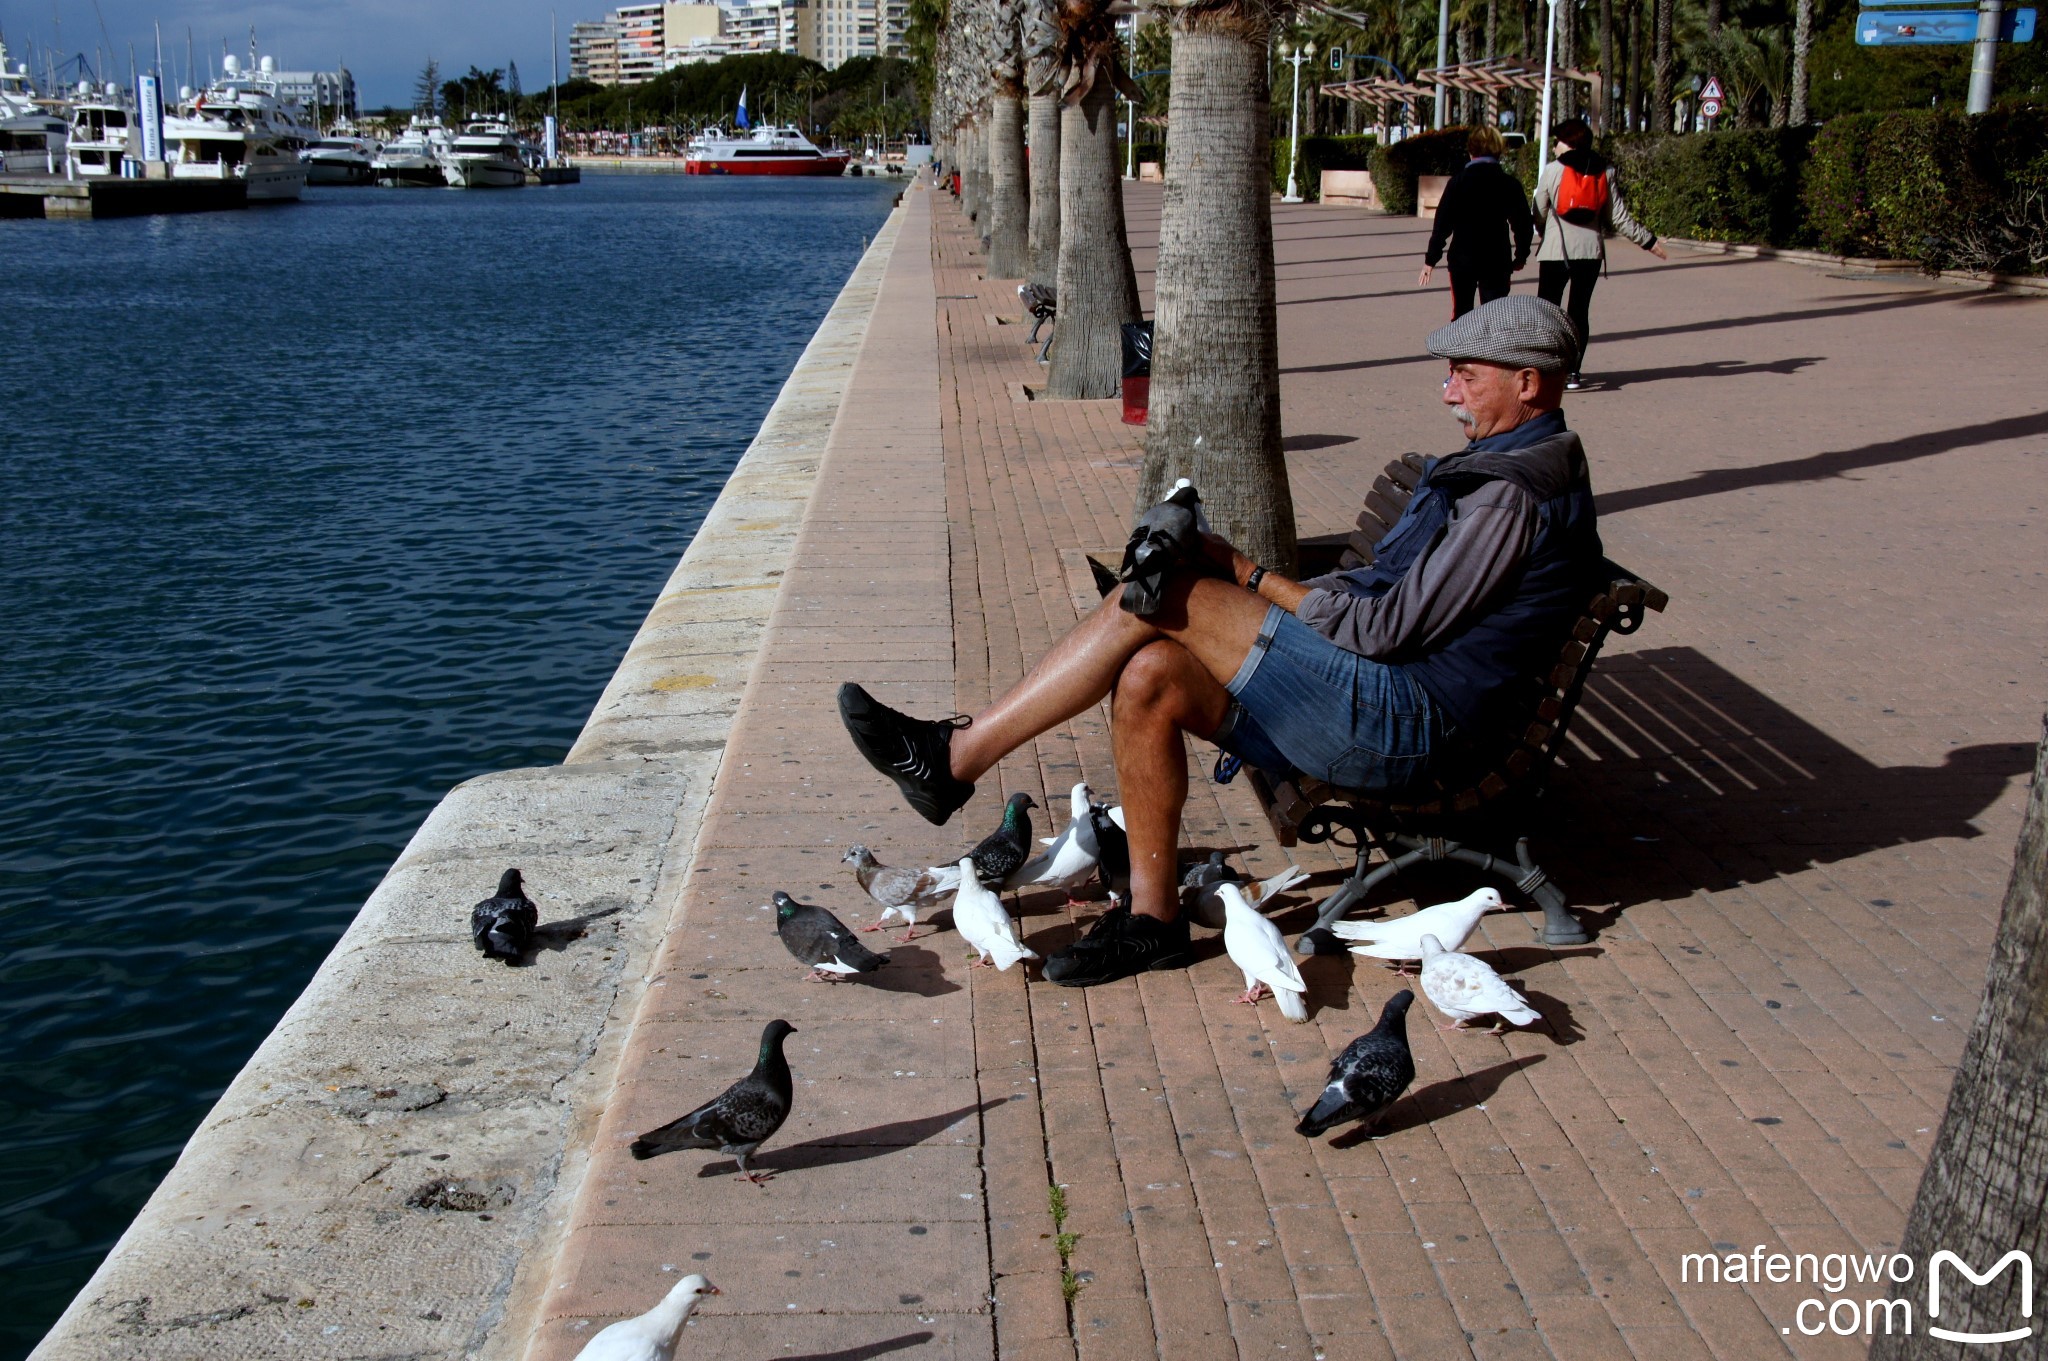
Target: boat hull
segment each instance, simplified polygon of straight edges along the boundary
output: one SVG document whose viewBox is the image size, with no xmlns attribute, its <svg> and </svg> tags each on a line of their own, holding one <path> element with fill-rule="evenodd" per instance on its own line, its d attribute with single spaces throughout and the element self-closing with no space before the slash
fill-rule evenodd
<svg viewBox="0 0 2048 1361">
<path fill-rule="evenodd" d="M 694 175 L 747 175 L 836 177 L 842 175 L 851 157 L 827 154 L 816 157 L 689 158 L 685 160 L 684 173 Z"/>
<path fill-rule="evenodd" d="M 443 164 L 447 185 L 459 188 L 498 188 L 521 187 L 527 182 L 524 165 L 491 160 L 475 160 L 460 158 L 452 158 Z"/>
<path fill-rule="evenodd" d="M 218 162 L 195 162 L 173 163 L 170 176 L 175 179 L 212 180 L 240 180 L 246 185 L 246 197 L 249 202 L 282 202 L 299 200 L 307 180 L 307 168 L 303 163 L 294 160 L 283 163 L 258 163 L 245 166 L 231 166 Z"/>
<path fill-rule="evenodd" d="M 376 175 L 368 162 L 343 162 L 312 159 L 307 161 L 307 183 L 319 185 L 365 185 L 373 182 Z"/>
</svg>

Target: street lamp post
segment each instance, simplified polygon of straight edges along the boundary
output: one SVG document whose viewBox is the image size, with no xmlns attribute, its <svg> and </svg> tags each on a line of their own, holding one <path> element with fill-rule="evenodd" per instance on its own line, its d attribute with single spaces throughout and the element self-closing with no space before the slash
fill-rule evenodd
<svg viewBox="0 0 2048 1361">
<path fill-rule="evenodd" d="M 1294 67 L 1290 127 L 1290 155 L 1287 185 L 1282 201 L 1290 204 L 1303 202 L 1297 188 L 1296 164 L 1298 160 L 1299 132 L 1299 80 L 1302 63 L 1313 59 L 1315 51 L 1314 43 L 1310 41 L 1297 46 L 1285 60 Z"/>
<path fill-rule="evenodd" d="M 1536 131 L 1539 144 L 1538 174 L 1539 180 L 1547 162 L 1549 149 L 1553 85 L 1553 66 L 1556 35 L 1556 13 L 1558 0 L 1547 0 L 1548 6 L 1545 45 L 1545 64 L 1538 125 Z"/>
</svg>

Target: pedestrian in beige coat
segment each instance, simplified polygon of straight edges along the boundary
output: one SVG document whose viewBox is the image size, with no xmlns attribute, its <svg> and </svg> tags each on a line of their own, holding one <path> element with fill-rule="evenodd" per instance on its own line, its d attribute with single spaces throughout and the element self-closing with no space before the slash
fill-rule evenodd
<svg viewBox="0 0 2048 1361">
<path fill-rule="evenodd" d="M 1554 131 L 1556 157 L 1541 173 L 1534 197 L 1534 214 L 1540 239 L 1538 293 L 1543 299 L 1564 306 L 1579 332 L 1581 368 L 1590 337 L 1589 300 L 1605 261 L 1605 238 L 1609 231 L 1623 236 L 1663 260 L 1669 255 L 1658 238 L 1631 215 L 1622 196 L 1615 167 L 1593 148 L 1590 126 L 1575 117 L 1559 124 Z M 1576 369 L 1568 376 L 1567 391 L 1583 387 L 1582 373 Z"/>
</svg>

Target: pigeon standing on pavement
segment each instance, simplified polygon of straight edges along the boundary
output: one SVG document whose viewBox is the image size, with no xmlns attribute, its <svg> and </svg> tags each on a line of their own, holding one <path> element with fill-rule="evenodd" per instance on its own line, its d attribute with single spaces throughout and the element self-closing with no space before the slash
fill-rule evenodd
<svg viewBox="0 0 2048 1361">
<path fill-rule="evenodd" d="M 1424 995 L 1454 1023 L 1441 1029 L 1465 1030 L 1469 1021 L 1488 1014 L 1499 1017 L 1492 1033 L 1501 1034 L 1505 1024 L 1528 1025 L 1542 1019 L 1522 995 L 1506 983 L 1489 964 L 1473 956 L 1444 949 L 1434 935 L 1424 935 L 1421 940 L 1421 962 L 1419 982 Z"/>
<path fill-rule="evenodd" d="M 701 1274 L 690 1274 L 679 1281 L 656 1307 L 637 1317 L 614 1322 L 597 1333 L 579 1352 L 574 1361 L 672 1361 L 684 1326 L 702 1297 L 722 1293 Z"/>
<path fill-rule="evenodd" d="M 474 945 L 488 957 L 511 963 L 519 961 L 531 946 L 538 919 L 537 905 L 527 898 L 523 890 L 521 872 L 513 867 L 503 872 L 494 896 L 476 904 L 472 910 L 470 928 Z"/>
<path fill-rule="evenodd" d="M 780 890 L 773 894 L 777 935 L 795 959 L 813 968 L 812 978 L 823 981 L 878 970 L 888 959 L 887 953 L 876 955 L 860 943 L 854 933 L 825 908 L 798 902 Z"/>
<path fill-rule="evenodd" d="M 787 1036 L 796 1032 L 786 1020 L 775 1019 L 765 1027 L 753 1071 L 712 1100 L 676 1120 L 637 1138 L 630 1147 L 631 1156 L 640 1161 L 679 1149 L 714 1149 L 737 1158 L 741 1177 L 757 1184 L 767 1179 L 748 1168 L 750 1155 L 782 1126 L 790 1111 L 794 1084 L 782 1047 Z"/>
<path fill-rule="evenodd" d="M 1227 910 L 1223 937 L 1227 954 L 1243 975 L 1247 990 L 1237 1001 L 1254 1006 L 1265 991 L 1271 991 L 1284 1017 L 1293 1022 L 1305 1022 L 1309 1019 L 1305 1003 L 1306 985 L 1278 928 L 1251 906 L 1238 885 L 1224 882 L 1215 887 Z"/>
<path fill-rule="evenodd" d="M 1070 795 L 1070 820 L 1065 830 L 1044 842 L 1046 849 L 1030 859 L 1009 877 L 1006 887 L 1013 889 L 1038 886 L 1057 887 L 1065 891 L 1070 905 L 1078 901 L 1073 893 L 1096 874 L 1100 851 L 1089 814 L 1093 800 L 1093 790 L 1083 781 L 1074 785 Z"/>
<path fill-rule="evenodd" d="M 999 970 L 1007 970 L 1013 963 L 1040 957 L 1019 941 L 1013 924 L 999 897 L 981 884 L 971 855 L 960 862 L 961 884 L 955 898 L 953 916 L 955 928 L 980 957 L 970 968 L 992 965 Z"/>
<path fill-rule="evenodd" d="M 1505 905 L 1497 889 L 1482 888 L 1460 900 L 1434 905 L 1409 915 L 1388 921 L 1339 921 L 1330 926 L 1331 933 L 1344 940 L 1361 942 L 1350 947 L 1352 953 L 1404 964 L 1422 959 L 1421 938 L 1434 935 L 1446 948 L 1457 949 L 1466 942 L 1486 912 L 1503 909 Z"/>
<path fill-rule="evenodd" d="M 1375 1029 L 1353 1040 L 1331 1065 L 1327 1086 L 1310 1111 L 1303 1115 L 1295 1131 L 1311 1139 L 1344 1122 L 1376 1122 L 1411 1083 L 1416 1072 L 1405 1029 L 1407 1011 L 1414 998 L 1414 992 L 1404 989 L 1387 1000 Z"/>
<path fill-rule="evenodd" d="M 900 917 L 907 928 L 900 941 L 914 941 L 917 913 L 941 904 L 958 889 L 959 873 L 956 867 L 934 867 L 921 870 L 881 865 L 866 846 L 857 844 L 849 848 L 841 861 L 854 865 L 856 876 L 862 887 L 883 909 L 875 923 L 860 929 L 864 931 L 879 931 L 893 917 Z"/>
<path fill-rule="evenodd" d="M 1123 904 L 1128 898 L 1131 872 L 1129 841 L 1123 824 L 1121 808 L 1110 808 L 1095 802 L 1089 809 L 1089 820 L 1097 848 L 1098 872 L 1103 886 L 1114 904 Z"/>
<path fill-rule="evenodd" d="M 1017 792 L 1007 799 L 1001 824 L 969 853 L 981 884 L 999 889 L 1029 859 L 1032 846 L 1032 825 L 1028 810 L 1037 806 L 1029 793 Z"/>
<path fill-rule="evenodd" d="M 1247 902 L 1261 913 L 1269 912 L 1271 900 L 1308 878 L 1308 872 L 1291 863 L 1280 873 L 1257 883 L 1246 883 L 1240 873 L 1227 863 L 1224 851 L 1214 851 L 1206 862 L 1195 865 L 1187 871 L 1182 880 L 1183 897 L 1194 920 L 1212 929 L 1222 929 L 1228 919 L 1223 902 L 1217 890 L 1225 882 L 1239 885 Z"/>
</svg>

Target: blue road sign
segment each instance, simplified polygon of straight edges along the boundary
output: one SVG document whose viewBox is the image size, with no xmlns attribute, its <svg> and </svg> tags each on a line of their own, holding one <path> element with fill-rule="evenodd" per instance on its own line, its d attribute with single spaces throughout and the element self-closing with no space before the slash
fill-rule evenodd
<svg viewBox="0 0 2048 1361">
<path fill-rule="evenodd" d="M 1889 9 L 1860 11 L 1856 31 L 1857 45 L 1874 46 L 1950 44 L 1967 44 L 1975 41 L 1979 13 L 1974 9 L 1917 10 Z M 2008 9 L 2002 13 L 2001 42 L 2032 42 L 2036 23 L 2035 8 Z"/>
</svg>

